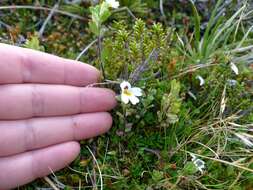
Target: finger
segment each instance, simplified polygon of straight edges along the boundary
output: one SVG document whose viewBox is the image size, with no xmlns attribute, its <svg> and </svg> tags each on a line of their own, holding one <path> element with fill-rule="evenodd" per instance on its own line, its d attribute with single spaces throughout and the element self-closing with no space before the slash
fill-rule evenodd
<svg viewBox="0 0 253 190">
<path fill-rule="evenodd" d="M 91 66 L 80 62 L 62 58 L 52 55 L 28 49 L 12 46 L 0 43 L 0 58 L 1 56 L 0 65 L 0 84 L 38 83 L 51 84 L 63 84 L 79 86 L 84 86 L 88 84 L 93 83 L 97 81 L 100 75 L 98 70 Z"/>
<path fill-rule="evenodd" d="M 70 142 L 61 144 L 34 151 L 29 152 L 9 157 L 0 158 L 0 171 L 5 171 L 0 173 L 0 189 L 8 189 L 23 185 L 32 181 L 38 178 L 43 177 L 51 173 L 51 171 L 56 171 L 63 168 L 73 161 L 79 153 L 80 147 L 78 143 L 74 142 Z"/>
<path fill-rule="evenodd" d="M 76 141 L 85 139 L 93 137 L 104 133 L 108 131 L 112 124 L 112 119 L 109 113 L 102 112 L 100 113 L 94 113 L 77 115 L 65 117 L 43 118 L 37 118 L 28 120 L 18 121 L 1 121 L 0 124 L 1 135 L 0 140 L 0 156 L 8 156 L 16 154 L 35 149 L 41 148 L 60 143 L 70 141 Z"/>
<path fill-rule="evenodd" d="M 113 91 L 107 89 L 95 88 L 83 88 L 70 86 L 56 85 L 38 85 L 25 84 L 21 85 L 4 85 L 0 86 L 0 119 L 4 120 L 19 119 L 24 119 L 34 117 L 58 116 L 71 115 L 82 113 L 106 111 L 112 109 L 116 105 L 115 94 Z"/>
</svg>

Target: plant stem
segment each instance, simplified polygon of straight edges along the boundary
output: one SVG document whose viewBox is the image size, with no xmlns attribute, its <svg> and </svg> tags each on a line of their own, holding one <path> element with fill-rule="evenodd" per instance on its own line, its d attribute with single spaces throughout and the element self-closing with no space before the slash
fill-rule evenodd
<svg viewBox="0 0 253 190">
<path fill-rule="evenodd" d="M 75 60 L 78 61 L 82 56 L 84 54 L 88 51 L 90 47 L 91 47 L 99 40 L 96 39 L 94 40 L 82 50 L 82 51 L 77 57 Z"/>
<path fill-rule="evenodd" d="M 104 64 L 102 58 L 102 38 L 101 33 L 98 37 L 98 54 L 99 58 L 100 68 L 101 71 L 103 76 L 103 80 L 106 80 L 106 77 L 104 68 Z"/>
<path fill-rule="evenodd" d="M 39 31 L 39 37 L 42 38 L 43 36 L 44 31 L 46 27 L 46 26 L 51 19 L 55 12 L 58 8 L 60 3 L 60 1 L 58 0 L 58 1 L 51 10 L 48 16 L 41 27 Z"/>
<path fill-rule="evenodd" d="M 44 180 L 53 188 L 51 189 L 58 190 L 60 189 L 51 181 L 49 177 L 44 177 Z"/>
<path fill-rule="evenodd" d="M 126 131 L 127 120 L 126 109 L 127 111 L 126 104 L 125 106 L 122 102 L 123 107 L 122 105 L 123 110 L 124 124 L 124 134 Z"/>
<path fill-rule="evenodd" d="M 51 8 L 44 7 L 38 6 L 28 6 L 18 5 L 14 5 L 12 6 L 0 6 L 0 10 L 11 9 L 28 9 L 39 10 L 50 11 L 53 9 Z M 62 10 L 58 10 L 58 9 L 53 12 L 57 13 L 71 17 L 76 18 L 74 19 L 79 19 L 84 21 L 88 21 L 88 19 L 79 15 L 73 14 Z"/>
</svg>

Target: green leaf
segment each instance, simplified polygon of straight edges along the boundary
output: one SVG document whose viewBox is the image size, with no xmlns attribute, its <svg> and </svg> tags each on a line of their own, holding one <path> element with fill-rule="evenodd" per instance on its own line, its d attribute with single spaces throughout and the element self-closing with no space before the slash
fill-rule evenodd
<svg viewBox="0 0 253 190">
<path fill-rule="evenodd" d="M 175 114 L 168 113 L 166 114 L 168 123 L 173 124 L 177 122 L 178 122 L 179 119 L 177 115 Z"/>
<path fill-rule="evenodd" d="M 100 32 L 100 29 L 95 22 L 91 21 L 90 23 L 89 21 L 89 28 L 92 33 L 93 33 L 97 36 L 99 36 Z"/>
<path fill-rule="evenodd" d="M 198 11 L 193 1 L 191 0 L 190 0 L 193 13 L 194 17 L 194 23 L 195 27 L 194 32 L 195 38 L 197 45 L 197 47 L 199 47 L 200 39 L 201 35 L 200 37 L 200 17 L 198 13 Z"/>
<path fill-rule="evenodd" d="M 198 168 L 195 166 L 193 162 L 187 162 L 183 170 L 183 173 L 186 175 L 192 175 L 198 172 Z"/>
<path fill-rule="evenodd" d="M 181 103 L 182 101 L 179 95 L 180 91 L 180 83 L 178 82 L 175 79 L 171 81 L 171 86 L 170 93 L 168 94 L 164 94 L 162 98 L 161 105 L 161 111 L 157 112 L 160 123 L 163 119 L 165 120 L 167 124 L 173 124 L 177 122 L 178 122 L 179 119 L 177 115 L 180 111 Z"/>
<path fill-rule="evenodd" d="M 93 22 L 97 24 L 95 25 L 100 25 L 100 6 L 98 5 L 94 7 L 90 7 L 90 8 L 92 19 Z"/>
<path fill-rule="evenodd" d="M 217 2 L 215 7 L 213 11 L 212 10 L 212 14 L 209 21 L 206 29 L 204 35 L 204 39 L 203 39 L 204 41 L 204 45 L 203 43 L 204 48 L 206 48 L 208 44 L 207 41 L 210 31 L 214 24 L 216 13 L 217 15 L 217 11 L 219 7 L 223 1 L 224 0 L 218 0 L 218 2 Z"/>
<path fill-rule="evenodd" d="M 177 82 L 175 79 L 171 81 L 171 86 L 170 95 L 174 97 L 175 97 L 179 96 L 180 88 L 180 82 Z"/>
<path fill-rule="evenodd" d="M 100 22 L 102 23 L 106 21 L 111 15 L 111 10 L 110 12 L 109 5 L 105 2 L 104 1 L 101 5 L 100 10 Z"/>
<path fill-rule="evenodd" d="M 152 175 L 152 179 L 156 182 L 158 182 L 164 178 L 163 173 L 162 171 L 154 170 L 153 169 Z"/>
<path fill-rule="evenodd" d="M 105 47 L 102 49 L 101 55 L 102 61 L 105 62 L 110 58 L 111 58 L 111 50 L 109 48 Z"/>
<path fill-rule="evenodd" d="M 41 51 L 45 51 L 44 47 L 42 46 L 40 46 L 40 42 L 38 37 L 35 33 L 35 35 L 30 38 L 32 39 L 27 40 L 24 46 L 25 47 L 27 48 Z"/>
</svg>

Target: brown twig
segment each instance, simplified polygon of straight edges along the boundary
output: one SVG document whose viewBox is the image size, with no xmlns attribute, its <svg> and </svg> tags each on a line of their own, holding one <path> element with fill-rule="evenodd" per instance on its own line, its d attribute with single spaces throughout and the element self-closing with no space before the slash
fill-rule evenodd
<svg viewBox="0 0 253 190">
<path fill-rule="evenodd" d="M 51 8 L 44 7 L 38 6 L 31 6 L 27 5 L 29 6 L 23 5 L 13 5 L 11 6 L 0 6 L 0 10 L 11 9 L 26 9 L 39 10 L 50 11 L 53 9 Z M 56 13 L 68 16 L 74 18 L 79 19 L 84 21 L 88 21 L 88 19 L 79 15 L 78 15 L 71 13 L 61 10 L 55 10 L 55 14 Z"/>
<path fill-rule="evenodd" d="M 86 46 L 83 50 L 77 57 L 75 60 L 78 61 L 82 56 L 82 55 L 86 53 L 87 50 L 88 52 L 88 49 L 94 45 L 96 42 L 97 44 L 98 39 L 94 39 L 96 40 L 93 40 L 90 44 Z"/>
<path fill-rule="evenodd" d="M 130 16 L 135 20 L 137 19 L 130 9 L 127 7 L 124 7 L 117 9 L 113 11 L 113 13 L 122 12 L 123 11 L 127 11 Z"/>
<path fill-rule="evenodd" d="M 156 61 L 158 57 L 158 51 L 157 49 L 153 49 L 151 53 L 150 53 L 148 58 L 134 70 L 131 74 L 129 78 L 131 82 L 132 84 L 133 82 L 133 84 L 139 80 L 142 73 L 146 71 L 149 67 L 149 62 L 152 61 Z"/>
<path fill-rule="evenodd" d="M 106 80 L 105 70 L 104 67 L 104 63 L 102 59 L 102 40 L 103 38 L 101 34 L 100 34 L 97 39 L 98 45 L 98 53 L 100 65 L 100 69 L 102 73 L 103 79 L 104 80 Z"/>
<path fill-rule="evenodd" d="M 148 148 L 144 148 L 144 150 L 151 153 L 156 155 L 159 160 L 161 159 L 160 151 L 158 150 L 156 150 Z"/>
<path fill-rule="evenodd" d="M 42 38 L 44 31 L 46 27 L 46 26 L 51 19 L 57 9 L 58 9 L 60 1 L 58 0 L 58 1 L 54 6 L 50 12 L 48 16 L 41 27 L 39 31 L 39 37 Z"/>
<path fill-rule="evenodd" d="M 0 20 L 0 25 L 4 26 L 6 29 L 10 30 L 11 28 L 11 26 L 7 24 Z"/>
<path fill-rule="evenodd" d="M 182 76 L 189 73 L 194 72 L 199 69 L 210 67 L 215 66 L 217 66 L 217 64 L 201 64 L 194 66 L 195 67 L 188 68 L 182 71 L 177 75 L 173 76 L 172 79 L 174 79 Z"/>
</svg>

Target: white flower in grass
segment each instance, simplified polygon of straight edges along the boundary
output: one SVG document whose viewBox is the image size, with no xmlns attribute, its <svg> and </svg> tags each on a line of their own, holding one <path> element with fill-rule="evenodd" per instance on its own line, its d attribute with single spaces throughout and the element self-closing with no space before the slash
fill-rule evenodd
<svg viewBox="0 0 253 190">
<path fill-rule="evenodd" d="M 192 161 L 198 170 L 203 174 L 204 173 L 205 163 L 203 160 L 197 158 L 194 154 L 190 154 L 192 158 Z"/>
<path fill-rule="evenodd" d="M 238 67 L 232 62 L 231 61 L 230 66 L 231 68 L 236 75 L 240 74 L 239 73 Z"/>
<path fill-rule="evenodd" d="M 111 7 L 117 9 L 120 5 L 118 1 L 114 0 L 105 0 L 106 3 Z"/>
<path fill-rule="evenodd" d="M 142 90 L 140 88 L 136 87 L 131 87 L 131 84 L 129 82 L 125 81 L 124 81 L 120 84 L 121 90 L 121 101 L 126 104 L 130 103 L 128 102 L 130 101 L 133 105 L 137 105 L 135 104 L 139 103 L 139 98 L 136 97 L 142 96 Z"/>
<path fill-rule="evenodd" d="M 200 86 L 203 86 L 205 83 L 205 81 L 202 76 L 198 75 L 197 77 L 196 75 L 196 80 L 197 78 L 200 82 Z"/>
<path fill-rule="evenodd" d="M 232 79 L 228 79 L 227 82 L 229 86 L 232 86 L 230 87 L 236 86 L 237 82 L 237 81 Z"/>
</svg>

